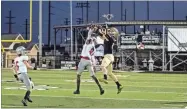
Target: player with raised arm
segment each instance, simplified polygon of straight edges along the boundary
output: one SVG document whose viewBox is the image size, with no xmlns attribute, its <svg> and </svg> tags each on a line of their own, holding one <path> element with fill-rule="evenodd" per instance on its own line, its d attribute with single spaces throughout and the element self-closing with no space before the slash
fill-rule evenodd
<svg viewBox="0 0 187 109">
<path fill-rule="evenodd" d="M 104 41 L 104 57 L 102 61 L 101 67 L 102 69 L 103 74 L 104 72 L 104 77 L 105 78 L 101 79 L 98 80 L 107 84 L 108 83 L 107 78 L 107 74 L 111 77 L 114 82 L 116 83 L 118 91 L 117 93 L 118 95 L 121 91 L 123 87 L 119 82 L 117 78 L 113 73 L 112 70 L 113 72 L 113 65 L 114 59 L 113 50 L 113 46 L 118 36 L 118 30 L 115 28 L 110 28 L 110 30 L 108 29 L 103 28 L 100 26 L 99 28 L 98 26 L 97 34 L 99 34 L 99 35 Z"/>
<path fill-rule="evenodd" d="M 88 37 L 84 45 L 83 44 L 83 49 L 81 55 L 80 59 L 81 57 L 81 59 L 78 66 L 77 75 L 77 88 L 75 92 L 74 90 L 74 94 L 80 94 L 80 84 L 81 78 L 80 80 L 81 74 L 84 70 L 86 66 L 87 68 L 90 73 L 90 75 L 94 81 L 95 81 L 98 86 L 100 91 L 100 95 L 104 94 L 104 91 L 95 75 L 95 73 L 93 67 L 93 61 L 94 55 L 93 57 L 95 50 L 95 48 L 93 38 L 92 40 L 91 35 L 90 37 L 88 32 Z M 89 30 L 90 34 L 92 30 Z"/>
<path fill-rule="evenodd" d="M 18 80 L 22 80 L 26 87 L 27 91 L 25 94 L 24 99 L 20 102 L 22 102 L 24 106 L 27 106 L 27 101 L 32 102 L 31 97 L 30 99 L 31 87 L 31 82 L 27 73 L 27 71 L 28 73 L 27 68 L 35 70 L 37 70 L 36 67 L 31 67 L 33 66 L 29 65 L 28 60 L 28 56 L 26 55 L 25 48 L 22 46 L 21 46 L 16 49 L 16 50 L 18 57 L 16 57 L 15 62 L 15 64 L 13 68 L 15 70 L 15 74 L 17 74 L 17 78 Z"/>
</svg>

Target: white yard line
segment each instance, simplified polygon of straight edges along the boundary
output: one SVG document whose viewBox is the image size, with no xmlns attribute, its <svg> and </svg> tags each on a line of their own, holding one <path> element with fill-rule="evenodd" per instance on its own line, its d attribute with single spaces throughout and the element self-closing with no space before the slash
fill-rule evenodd
<svg viewBox="0 0 187 109">
<path fill-rule="evenodd" d="M 161 93 L 166 94 L 172 93 L 170 94 L 174 93 L 172 94 L 178 94 L 187 95 L 187 94 L 185 91 L 184 93 L 180 92 L 171 92 L 157 91 L 142 91 L 134 90 L 136 91 L 130 90 L 125 90 L 125 87 L 123 91 L 120 92 L 124 92 L 137 93 L 158 93 L 163 94 Z M 56 89 L 55 87 L 55 90 L 60 90 L 69 91 L 71 90 L 72 91 L 76 89 L 70 89 L 72 88 L 66 89 L 57 87 Z M 94 91 L 100 91 L 96 89 L 82 89 L 82 90 L 91 92 L 90 91 L 96 92 Z M 12 86 L 3 86 L 2 89 L 8 90 L 4 88 L 8 88 L 11 87 L 9 88 L 14 87 Z M 115 90 L 114 90 L 108 90 L 108 92 L 112 92 L 110 91 L 115 92 Z M 47 88 L 50 90 L 54 90 L 53 88 Z M 11 89 L 13 90 L 17 90 L 19 89 Z M 185 98 L 187 97 L 183 97 L 181 98 Z M 10 90 L 11 90 L 10 88 L 9 91 Z M 37 90 L 36 88 L 35 90 Z"/>
<path fill-rule="evenodd" d="M 154 101 L 157 102 L 155 101 L 169 102 L 183 102 L 185 101 L 181 101 L 177 100 L 179 101 L 175 100 L 157 100 L 143 99 L 135 99 L 121 98 L 106 98 L 92 97 L 85 97 L 77 95 L 73 96 L 58 96 L 44 95 L 32 95 L 30 96 L 43 97 L 50 97 L 54 98 L 52 97 L 57 98 L 75 98 L 79 99 L 83 98 L 90 99 L 98 99 L 105 100 L 103 99 L 107 100 L 105 99 L 110 100 L 120 100 L 135 101 Z M 24 95 L 16 94 L 3 94 L 1 95 L 8 96 L 22 96 Z"/>
<path fill-rule="evenodd" d="M 180 88 L 178 89 L 182 88 L 186 89 L 187 87 L 174 87 L 160 86 L 143 86 L 129 85 L 124 85 L 122 86 L 133 87 L 147 87 L 154 88 L 152 87 L 159 88 L 171 88 L 175 89 L 176 88 Z M 76 83 L 74 82 L 70 82 L 64 81 L 67 83 L 48 83 L 50 84 L 63 84 L 72 83 Z M 83 84 L 87 82 L 84 82 L 80 85 L 95 85 L 95 83 L 91 84 Z M 117 86 L 115 85 L 103 84 L 105 85 L 101 84 L 104 86 Z M 42 82 L 45 84 L 48 84 L 46 82 Z M 88 81 L 87 83 L 89 83 Z M 40 82 L 40 84 L 41 84 L 41 83 Z"/>
<path fill-rule="evenodd" d="M 175 106 L 179 107 L 180 105 L 180 107 L 185 105 L 175 104 L 163 104 L 166 105 L 171 106 Z"/>
<path fill-rule="evenodd" d="M 5 105 L 1 105 L 1 107 L 25 107 L 23 106 L 17 106 Z"/>
<path fill-rule="evenodd" d="M 148 91 L 125 91 L 125 88 L 124 91 L 120 91 L 122 92 L 126 92 L 139 93 L 143 93 L 141 92 L 148 93 L 169 93 L 182 94 L 186 94 L 187 95 L 186 91 L 185 93 L 179 92 L 164 92 L 158 91 L 160 92 Z M 100 90 L 92 89 L 94 90 L 83 89 L 81 90 L 88 91 L 98 91 Z M 57 90 L 76 90 L 74 89 L 54 89 Z M 110 89 L 109 92 L 111 91 Z M 112 91 L 114 91 L 113 89 Z M 117 89 L 116 90 L 117 92 Z"/>
<path fill-rule="evenodd" d="M 156 88 L 166 88 L 179 89 L 187 89 L 187 87 L 174 87 L 170 86 L 172 87 L 164 86 L 148 86 L 150 85 L 144 86 L 139 86 L 136 84 L 134 85 L 124 85 L 122 86 L 133 87 L 143 87 Z M 49 83 L 41 81 L 43 82 L 39 82 L 39 84 L 50 84 L 48 85 L 53 84 L 63 84 L 72 83 L 76 83 L 74 82 L 69 82 L 72 81 L 76 81 L 74 80 L 69 80 L 71 81 L 64 80 L 65 83 L 62 83 L 62 81 L 57 82 L 59 83 L 55 82 L 52 83 L 52 82 Z M 81 85 L 86 85 L 84 86 L 89 85 L 95 85 L 95 83 L 91 84 L 84 84 L 87 82 L 83 82 Z M 103 86 L 117 86 L 115 85 L 103 84 Z M 142 83 L 151 83 L 149 82 L 139 82 Z M 179 83 L 182 84 L 186 84 L 187 86 L 187 83 Z M 34 79 L 37 80 L 43 80 L 41 79 Z M 13 83 L 15 82 L 10 82 Z M 176 83 L 171 83 L 174 84 Z M 89 83 L 88 81 L 87 83 Z M 36 82 L 35 84 L 37 84 Z"/>
</svg>

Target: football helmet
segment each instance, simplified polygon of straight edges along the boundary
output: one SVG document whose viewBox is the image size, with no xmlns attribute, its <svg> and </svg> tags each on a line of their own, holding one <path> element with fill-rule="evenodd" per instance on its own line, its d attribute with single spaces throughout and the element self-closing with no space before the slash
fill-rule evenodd
<svg viewBox="0 0 187 109">
<path fill-rule="evenodd" d="M 25 55 L 26 53 L 26 49 L 24 48 L 26 47 L 20 46 L 16 49 L 16 53 L 19 55 Z"/>
</svg>

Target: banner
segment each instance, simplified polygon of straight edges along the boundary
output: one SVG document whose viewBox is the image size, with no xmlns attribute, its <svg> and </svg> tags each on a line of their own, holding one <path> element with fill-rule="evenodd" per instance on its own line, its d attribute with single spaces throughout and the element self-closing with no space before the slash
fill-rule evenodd
<svg viewBox="0 0 187 109">
<path fill-rule="evenodd" d="M 157 35 L 144 35 L 138 34 L 140 35 L 137 34 L 135 35 L 121 35 L 120 38 L 120 45 L 135 45 L 139 43 L 143 43 L 145 45 L 152 45 L 152 44 L 156 45 L 160 45 L 161 43 L 161 37 Z"/>
<path fill-rule="evenodd" d="M 74 61 L 61 61 L 61 69 L 76 69 L 76 62 Z"/>
<path fill-rule="evenodd" d="M 168 51 L 174 51 L 176 52 L 180 50 L 180 51 L 187 51 L 187 27 L 168 27 L 168 40 L 167 38 L 168 42 Z M 180 49 L 181 47 L 181 50 Z"/>
</svg>

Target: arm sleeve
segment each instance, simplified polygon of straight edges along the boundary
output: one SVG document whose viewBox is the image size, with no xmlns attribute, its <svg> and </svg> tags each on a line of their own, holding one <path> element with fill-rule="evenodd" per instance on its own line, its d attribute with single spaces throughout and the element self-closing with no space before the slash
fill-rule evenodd
<svg viewBox="0 0 187 109">
<path fill-rule="evenodd" d="M 93 34 L 93 29 L 89 29 L 87 39 L 86 40 L 90 38 L 91 38 L 92 32 Z"/>
</svg>

